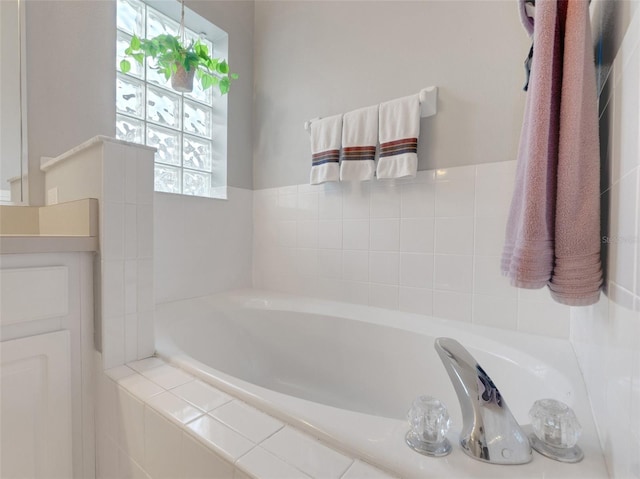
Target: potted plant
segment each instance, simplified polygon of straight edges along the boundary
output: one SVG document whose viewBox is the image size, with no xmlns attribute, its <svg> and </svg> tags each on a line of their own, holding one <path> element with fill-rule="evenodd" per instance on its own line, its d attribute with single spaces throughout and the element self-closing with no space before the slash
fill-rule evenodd
<svg viewBox="0 0 640 479">
<path fill-rule="evenodd" d="M 229 91 L 231 80 L 239 78 L 237 74 L 230 73 L 228 65 L 225 59 L 213 58 L 209 55 L 208 47 L 198 40 L 185 46 L 178 37 L 166 34 L 162 34 L 150 39 L 141 39 L 134 35 L 129 46 L 124 53 L 142 65 L 146 56 L 156 60 L 158 71 L 164 75 L 167 80 L 171 78 L 173 90 L 184 92 L 191 92 L 193 88 L 193 78 L 197 78 L 204 90 L 217 85 L 221 94 L 225 94 Z M 131 67 L 131 63 L 125 58 L 120 63 L 120 68 L 123 73 L 127 73 Z"/>
</svg>

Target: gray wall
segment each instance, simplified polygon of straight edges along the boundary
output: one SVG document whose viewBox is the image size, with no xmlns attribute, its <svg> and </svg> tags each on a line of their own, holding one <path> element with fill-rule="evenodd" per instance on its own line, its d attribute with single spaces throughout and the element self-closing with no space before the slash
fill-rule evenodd
<svg viewBox="0 0 640 479">
<path fill-rule="evenodd" d="M 28 126 L 28 143 L 31 204 L 44 204 L 43 178 L 39 169 L 40 157 L 58 155 L 96 135 L 115 136 L 115 42 L 116 4 L 114 0 L 30 0 L 26 2 Z M 252 188 L 252 153 L 253 23 L 254 1 L 202 1 L 186 1 L 187 6 L 229 33 L 230 53 L 230 65 L 241 76 L 232 89 L 229 98 L 228 185 L 246 188 Z"/>
<path fill-rule="evenodd" d="M 531 43 L 520 23 L 516 1 L 425 1 L 415 2 L 393 1 L 256 1 L 254 42 L 255 74 L 254 189 L 304 183 L 309 179 L 309 138 L 302 125 L 307 119 L 343 112 L 418 92 L 422 88 L 433 84 L 439 87 L 439 112 L 435 117 L 423 120 L 419 151 L 419 170 L 515 159 L 525 95 L 521 90 L 524 81 L 523 62 Z"/>
</svg>

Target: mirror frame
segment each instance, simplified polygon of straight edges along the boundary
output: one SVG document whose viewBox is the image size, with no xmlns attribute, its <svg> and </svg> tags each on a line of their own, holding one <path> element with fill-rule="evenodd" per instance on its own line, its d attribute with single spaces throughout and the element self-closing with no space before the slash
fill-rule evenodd
<svg viewBox="0 0 640 479">
<path fill-rule="evenodd" d="M 20 111 L 20 166 L 19 170 L 20 184 L 20 198 L 12 199 L 9 202 L 0 200 L 0 204 L 25 205 L 29 204 L 28 170 L 29 166 L 28 158 L 27 113 L 27 89 L 26 74 L 27 70 L 26 59 L 26 0 L 15 0 L 18 6 L 18 13 L 19 19 L 18 32 L 20 48 L 19 51 L 19 81 Z"/>
</svg>

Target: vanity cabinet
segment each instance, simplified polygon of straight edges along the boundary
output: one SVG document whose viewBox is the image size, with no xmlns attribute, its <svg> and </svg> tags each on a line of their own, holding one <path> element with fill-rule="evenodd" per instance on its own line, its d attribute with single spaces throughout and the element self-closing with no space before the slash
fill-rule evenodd
<svg viewBox="0 0 640 479">
<path fill-rule="evenodd" d="M 61 253 L 50 252 L 35 254 L 0 254 L 0 444 L 0 478 L 95 478 L 95 449 L 93 418 L 93 266 L 94 254 L 90 252 Z"/>
</svg>

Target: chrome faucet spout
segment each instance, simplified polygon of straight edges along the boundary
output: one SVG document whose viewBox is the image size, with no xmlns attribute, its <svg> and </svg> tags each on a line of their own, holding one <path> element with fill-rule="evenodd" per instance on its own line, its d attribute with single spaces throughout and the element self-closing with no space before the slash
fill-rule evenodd
<svg viewBox="0 0 640 479">
<path fill-rule="evenodd" d="M 460 443 L 465 453 L 477 460 L 497 464 L 523 464 L 532 461 L 530 441 L 513 416 L 500 392 L 491 379 L 468 351 L 456 340 L 449 338 L 437 338 L 434 345 L 452 382 L 461 406 L 463 422 Z"/>
</svg>

